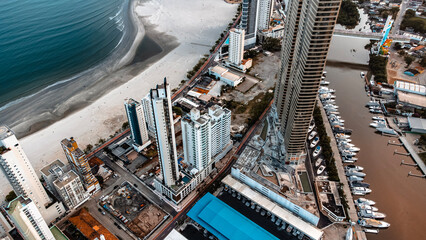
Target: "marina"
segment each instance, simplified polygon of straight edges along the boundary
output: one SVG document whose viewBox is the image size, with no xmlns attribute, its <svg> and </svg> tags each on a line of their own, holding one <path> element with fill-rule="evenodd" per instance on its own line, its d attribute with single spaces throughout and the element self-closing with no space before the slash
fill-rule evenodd
<svg viewBox="0 0 426 240">
<path fill-rule="evenodd" d="M 351 142 L 362 150 L 355 156 L 342 158 L 345 159 L 358 158 L 352 163 L 362 166 L 366 175 L 363 182 L 368 182 L 372 191 L 367 197 L 377 203 L 374 207 L 378 208 L 381 212 L 386 213 L 386 222 L 392 226 L 379 232 L 379 234 L 369 234 L 367 239 L 421 239 L 423 235 L 423 224 L 415 219 L 423 219 L 422 215 L 426 210 L 424 203 L 426 199 L 424 193 L 426 189 L 424 179 L 417 177 L 407 177 L 408 173 L 423 175 L 411 166 L 400 165 L 402 159 L 406 163 L 413 163 L 412 157 L 394 154 L 395 150 L 401 153 L 407 153 L 403 146 L 388 145 L 388 141 L 396 141 L 395 136 L 390 136 L 379 134 L 369 125 L 378 114 L 371 114 L 365 104 L 371 100 L 365 93 L 365 82 L 360 79 L 360 71 L 367 72 L 368 52 L 364 50 L 364 45 L 368 43 L 368 39 L 364 42 L 345 37 L 335 37 L 331 46 L 327 67 L 328 74 L 326 80 L 330 82 L 329 86 L 337 91 L 334 99 L 338 103 L 340 116 L 345 120 L 345 127 L 352 129 Z M 357 52 L 352 54 L 346 47 L 349 43 Z M 336 159 L 336 165 L 340 162 Z M 389 176 L 393 176 L 391 182 Z"/>
</svg>

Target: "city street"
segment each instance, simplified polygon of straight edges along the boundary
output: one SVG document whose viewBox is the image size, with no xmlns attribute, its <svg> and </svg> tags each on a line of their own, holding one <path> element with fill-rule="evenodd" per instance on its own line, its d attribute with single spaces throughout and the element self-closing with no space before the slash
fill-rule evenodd
<svg viewBox="0 0 426 240">
<path fill-rule="evenodd" d="M 398 13 L 393 25 L 393 27 L 391 31 L 392 34 L 398 34 L 400 29 L 400 25 L 405 14 L 406 8 L 406 7 L 408 0 L 403 0 L 400 6 L 400 11 Z"/>
<path fill-rule="evenodd" d="M 134 175 L 121 167 L 117 164 L 106 154 L 103 151 L 95 155 L 99 158 L 110 168 L 117 173 L 120 177 L 120 181 L 117 185 L 121 184 L 122 182 L 126 181 L 134 186 L 141 192 L 143 196 L 151 202 L 157 205 L 161 208 L 166 212 L 173 216 L 175 216 L 177 213 L 175 209 L 164 201 L 149 188 L 138 178 Z M 113 189 L 109 190 L 109 189 L 114 186 L 110 186 L 107 190 L 103 191 L 104 193 L 108 193 Z"/>
</svg>

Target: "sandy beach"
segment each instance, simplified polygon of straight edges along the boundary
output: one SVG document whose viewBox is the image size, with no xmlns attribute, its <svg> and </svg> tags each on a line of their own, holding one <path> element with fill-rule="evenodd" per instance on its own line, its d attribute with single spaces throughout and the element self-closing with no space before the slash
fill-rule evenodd
<svg viewBox="0 0 426 240">
<path fill-rule="evenodd" d="M 91 104 L 69 114 L 64 118 L 40 130 L 19 140 L 37 173 L 45 165 L 57 159 L 67 162 L 60 146 L 60 141 L 64 138 L 73 136 L 83 149 L 89 144 L 96 144 L 100 138 L 107 138 L 121 127 L 122 123 L 126 121 L 123 102 L 126 97 L 131 97 L 139 100 L 147 94 L 149 89 L 162 82 L 166 76 L 172 88 L 177 87 L 186 74 L 210 48 L 218 38 L 221 32 L 225 29 L 236 13 L 237 5 L 228 4 L 221 0 L 181 0 L 177 1 L 171 0 L 151 0 L 139 2 L 135 8 L 135 13 L 140 21 L 139 32 L 136 38 L 140 42 L 146 36 L 153 40 L 162 48 L 162 52 L 150 58 L 148 62 L 134 63 L 111 74 L 112 81 L 107 81 L 107 85 L 99 98 L 93 101 L 87 101 Z M 133 57 L 138 48 L 135 44 L 121 61 L 126 62 Z M 10 184 L 4 184 L 0 191 L 5 193 L 11 189 Z M 131 80 L 125 79 L 129 76 L 135 75 Z M 0 180 L 6 180 L 2 173 Z M 75 98 L 84 97 L 77 94 Z M 74 101 L 71 97 L 68 101 Z"/>
</svg>

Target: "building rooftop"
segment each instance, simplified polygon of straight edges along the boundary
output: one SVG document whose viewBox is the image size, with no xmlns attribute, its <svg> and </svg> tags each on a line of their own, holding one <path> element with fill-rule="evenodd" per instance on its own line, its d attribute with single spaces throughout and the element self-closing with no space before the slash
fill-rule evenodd
<svg viewBox="0 0 426 240">
<path fill-rule="evenodd" d="M 187 238 L 185 237 L 180 233 L 174 229 L 172 229 L 172 231 L 166 236 L 165 240 L 187 240 Z"/>
<path fill-rule="evenodd" d="M 266 240 L 279 240 L 277 238 L 238 212 L 208 192 L 204 197 L 197 202 L 187 215 L 202 226 L 221 240 L 229 239 L 238 240 L 255 240 L 259 239 Z"/>
<path fill-rule="evenodd" d="M 44 176 L 50 176 L 48 175 L 52 174 L 52 170 L 56 167 L 58 167 L 62 168 L 66 165 L 63 162 L 58 159 L 49 164 L 44 167 L 40 170 L 42 174 L 46 175 Z"/>
<path fill-rule="evenodd" d="M 402 102 L 412 105 L 418 106 L 424 108 L 426 108 L 426 96 L 421 95 L 413 93 L 408 92 L 398 91 L 398 95 L 397 96 L 399 101 Z"/>
<path fill-rule="evenodd" d="M 105 239 L 112 240 L 119 240 L 110 232 L 99 222 L 84 208 L 82 208 L 73 216 L 69 218 L 69 221 L 76 226 L 83 235 L 90 240 L 99 239 L 102 234 L 105 238 Z"/>
<path fill-rule="evenodd" d="M 409 92 L 421 95 L 426 96 L 426 86 L 414 83 L 404 81 L 400 81 L 398 80 L 394 82 L 394 85 L 396 90 Z"/>
<path fill-rule="evenodd" d="M 59 230 L 56 225 L 50 228 L 50 230 L 52 233 L 55 239 L 56 240 L 69 240 L 62 231 Z"/>
<path fill-rule="evenodd" d="M 286 209 L 283 208 L 276 203 L 263 196 L 263 195 L 253 190 L 248 186 L 240 182 L 229 175 L 228 175 L 221 181 L 247 198 L 255 202 L 263 208 L 280 218 L 294 227 L 301 231 L 312 239 L 317 240 L 321 239 L 323 232 L 314 226 L 296 216 Z"/>
<path fill-rule="evenodd" d="M 62 188 L 77 178 L 78 178 L 78 175 L 72 170 L 71 170 L 64 174 L 53 182 L 54 185 L 61 189 Z"/>
<path fill-rule="evenodd" d="M 18 205 L 19 204 L 23 206 L 25 206 L 30 203 L 32 202 L 32 200 L 28 198 L 24 198 L 23 196 L 19 196 L 10 202 L 9 203 L 7 207 L 8 210 L 6 211 L 10 213 L 15 211 L 15 209 Z"/>
<path fill-rule="evenodd" d="M 220 66 L 221 65 L 218 65 L 214 66 L 212 69 L 211 67 L 211 71 L 212 71 L 218 74 L 222 75 L 227 72 L 230 71 L 224 67 Z"/>
<path fill-rule="evenodd" d="M 413 117 L 408 117 L 407 120 L 408 118 L 408 123 L 411 129 L 412 128 L 417 129 L 421 129 L 426 130 L 426 119 L 417 118 Z"/>
</svg>

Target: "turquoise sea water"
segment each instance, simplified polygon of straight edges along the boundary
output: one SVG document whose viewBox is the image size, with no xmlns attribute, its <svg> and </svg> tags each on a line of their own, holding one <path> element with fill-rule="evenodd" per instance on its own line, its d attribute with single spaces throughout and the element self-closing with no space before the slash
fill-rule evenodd
<svg viewBox="0 0 426 240">
<path fill-rule="evenodd" d="M 129 0 L 0 0 L 0 107 L 10 102 L 32 94 L 55 83 L 69 80 L 88 69 L 93 68 L 120 46 L 126 28 Z"/>
</svg>

